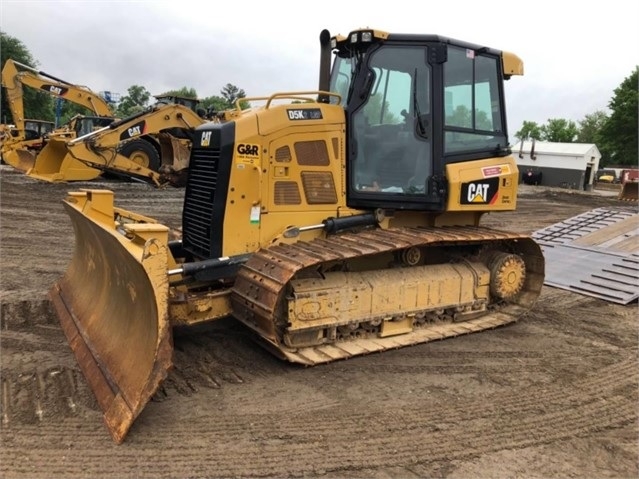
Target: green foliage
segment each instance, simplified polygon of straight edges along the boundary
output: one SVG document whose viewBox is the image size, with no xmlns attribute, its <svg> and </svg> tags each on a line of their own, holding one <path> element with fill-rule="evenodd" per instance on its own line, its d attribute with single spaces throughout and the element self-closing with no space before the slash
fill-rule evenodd
<svg viewBox="0 0 639 479">
<path fill-rule="evenodd" d="M 578 129 L 576 123 L 571 120 L 561 119 L 549 119 L 547 123 L 541 126 L 541 140 L 551 142 L 558 142 L 567 143 L 574 142 L 578 133 Z"/>
<path fill-rule="evenodd" d="M 26 87 L 23 91 L 24 117 L 28 119 L 37 119 L 50 121 L 54 121 L 54 105 L 53 98 L 48 94 Z M 0 31 L 0 64 L 4 66 L 7 58 L 30 66 L 36 68 L 38 63 L 33 57 L 25 45 L 18 39 Z M 10 109 L 6 100 L 6 96 L 3 91 L 1 107 L 2 111 L 0 122 L 9 124 L 14 123 Z"/>
<path fill-rule="evenodd" d="M 576 141 L 580 143 L 598 143 L 599 138 L 599 134 L 603 126 L 608 121 L 608 115 L 603 111 L 599 110 L 586 115 L 583 120 L 579 122 L 579 130 Z"/>
<path fill-rule="evenodd" d="M 446 120 L 446 125 L 469 128 L 473 128 L 473 120 L 470 109 L 464 105 L 458 105 L 452 113 L 451 115 L 447 115 Z M 492 123 L 485 111 L 477 109 L 475 117 L 475 129 L 490 131 L 492 130 Z"/>
<path fill-rule="evenodd" d="M 54 107 L 57 112 L 57 102 L 60 101 L 61 103 L 60 114 L 60 118 L 56 126 L 62 125 L 66 123 L 73 117 L 80 114 L 83 115 L 93 116 L 96 114 L 88 109 L 82 106 L 69 101 L 65 101 L 61 99 L 54 99 Z"/>
<path fill-rule="evenodd" d="M 223 98 L 219 96 L 212 96 L 204 98 L 200 102 L 200 106 L 206 110 L 212 110 L 218 112 L 228 109 L 227 101 Z"/>
<path fill-rule="evenodd" d="M 607 122 L 609 117 L 606 112 L 599 110 L 586 115 L 583 120 L 579 122 L 579 132 L 576 141 L 580 143 L 591 143 L 597 145 L 598 148 L 602 156 L 600 163 L 602 167 L 607 163 L 610 157 L 610 153 L 605 146 L 605 142 L 601 139 L 601 132 L 603 127 Z"/>
<path fill-rule="evenodd" d="M 637 167 L 638 163 L 638 141 L 639 129 L 638 125 L 639 91 L 638 85 L 639 75 L 639 67 L 635 67 L 630 76 L 624 79 L 618 88 L 614 90 L 614 95 L 609 104 L 611 112 L 610 116 L 600 130 L 600 150 L 605 150 L 608 154 L 604 163 L 611 165 L 625 165 Z"/>
<path fill-rule="evenodd" d="M 236 102 L 238 99 L 245 98 L 246 95 L 243 89 L 239 89 L 237 86 L 227 83 L 224 88 L 220 91 L 221 96 L 214 95 L 204 98 L 200 101 L 200 107 L 205 108 L 203 109 L 219 112 L 236 108 Z M 250 108 L 250 102 L 240 101 L 240 107 L 242 110 Z"/>
<path fill-rule="evenodd" d="M 133 85 L 127 89 L 128 95 L 122 97 L 115 114 L 119 117 L 124 118 L 143 111 L 147 106 L 151 95 L 145 87 L 137 85 Z"/>
<path fill-rule="evenodd" d="M 390 105 L 388 101 L 385 101 L 382 109 L 382 94 L 375 94 L 370 97 L 365 107 L 364 112 L 366 119 L 369 124 L 399 124 L 402 120 L 396 115 L 389 111 Z"/>
<path fill-rule="evenodd" d="M 557 142 L 567 142 L 594 143 L 602 154 L 601 166 L 615 165 L 636 167 L 639 163 L 638 158 L 639 144 L 638 140 L 639 132 L 638 118 L 639 104 L 639 67 L 635 67 L 634 71 L 614 91 L 614 95 L 609 103 L 610 115 L 603 111 L 596 111 L 585 116 L 578 126 L 574 122 L 563 119 L 549 119 L 547 124 L 540 126 L 534 122 L 524 121 L 523 126 L 514 136 L 518 139 L 536 139 Z"/>
<path fill-rule="evenodd" d="M 519 141 L 524 140 L 533 140 L 531 139 L 541 140 L 542 134 L 541 128 L 536 122 L 528 121 L 524 121 L 521 129 L 515 133 L 514 137 L 515 136 Z"/>
<path fill-rule="evenodd" d="M 221 95 L 227 103 L 227 109 L 235 108 L 236 100 L 247 97 L 243 89 L 240 89 L 236 86 L 228 83 L 221 89 Z"/>
<path fill-rule="evenodd" d="M 513 135 L 519 140 L 530 140 L 534 139 L 551 142 L 560 142 L 567 143 L 574 142 L 579 132 L 577 125 L 573 121 L 564 119 L 549 119 L 546 123 L 540 126 L 536 122 L 524 121 L 522 128 Z"/>
<path fill-rule="evenodd" d="M 195 89 L 184 86 L 178 90 L 171 90 L 160 95 L 159 96 L 169 95 L 174 96 L 185 98 L 190 98 L 197 99 L 198 97 L 197 93 Z"/>
</svg>

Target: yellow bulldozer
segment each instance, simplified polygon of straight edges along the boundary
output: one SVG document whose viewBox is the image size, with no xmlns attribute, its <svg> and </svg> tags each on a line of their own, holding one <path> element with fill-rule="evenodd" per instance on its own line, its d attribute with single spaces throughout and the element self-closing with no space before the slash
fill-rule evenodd
<svg viewBox="0 0 639 479">
<path fill-rule="evenodd" d="M 360 28 L 344 36 L 320 32 L 319 90 L 276 93 L 266 97 L 245 98 L 252 108 L 228 111 L 223 122 L 206 122 L 194 130 L 179 239 L 170 239 L 171 229 L 153 219 L 115 206 L 113 191 L 86 189 L 70 193 L 63 203 L 75 229 L 75 252 L 66 272 L 50 289 L 50 299 L 78 362 L 104 413 L 104 422 L 118 444 L 172 368 L 173 326 L 187 326 L 231 316 L 243 323 L 259 343 L 281 359 L 310 366 L 489 329 L 516 321 L 532 307 L 543 288 L 545 264 L 540 246 L 528 235 L 482 227 L 479 221 L 485 213 L 516 210 L 518 171 L 507 137 L 504 80 L 523 73 L 523 61 L 511 53 L 439 35 L 394 33 Z"/>
<path fill-rule="evenodd" d="M 4 162 L 19 170 L 26 172 L 33 167 L 36 155 L 43 147 L 47 136 L 55 134 L 52 122 L 24 118 L 23 88 L 28 87 L 74 103 L 85 108 L 100 118 L 113 118 L 111 108 L 107 102 L 98 94 L 93 92 L 85 86 L 76 85 L 9 58 L 4 64 L 1 75 L 2 83 L 14 124 L 5 128 L 6 134 L 1 146 L 0 151 Z M 58 133 L 67 136 L 63 127 Z"/>
<path fill-rule="evenodd" d="M 60 136 L 52 136 L 37 156 L 34 165 L 26 174 L 31 177 L 50 182 L 93 180 L 105 172 L 124 177 L 142 179 L 156 186 L 171 185 L 182 186 L 188 170 L 192 130 L 206 121 L 204 112 L 197 110 L 198 100 L 169 94 L 156 96 L 157 103 L 141 112 L 126 118 L 110 122 L 100 128 L 82 128 L 70 139 Z"/>
</svg>

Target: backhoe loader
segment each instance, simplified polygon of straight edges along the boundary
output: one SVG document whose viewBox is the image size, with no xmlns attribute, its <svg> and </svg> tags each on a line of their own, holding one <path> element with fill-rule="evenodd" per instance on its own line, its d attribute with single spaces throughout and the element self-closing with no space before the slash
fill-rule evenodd
<svg viewBox="0 0 639 479">
<path fill-rule="evenodd" d="M 29 87 L 84 107 L 98 117 L 113 117 L 111 106 L 98 94 L 93 92 L 86 87 L 70 83 L 11 59 L 7 59 L 2 70 L 2 83 L 13 120 L 13 127 L 8 128 L 8 134 L 0 150 L 3 161 L 15 168 L 26 172 L 33 166 L 37 152 L 44 146 L 44 139 L 46 134 L 51 134 L 53 123 L 24 119 L 23 87 Z M 49 128 L 38 128 L 41 124 L 49 125 Z"/>
<path fill-rule="evenodd" d="M 75 230 L 75 252 L 66 273 L 52 286 L 49 296 L 78 363 L 104 414 L 104 421 L 115 442 L 122 443 L 133 422 L 172 369 L 173 326 L 187 326 L 231 316 L 243 323 L 261 345 L 283 360 L 311 366 L 493 328 L 516 321 L 533 306 L 544 282 L 545 259 L 538 244 L 528 235 L 481 227 L 482 214 L 516 209 L 519 172 L 508 145 L 503 81 L 523 72 L 523 62 L 512 53 L 437 35 L 392 33 L 360 28 L 344 36 L 320 32 L 319 90 L 276 93 L 266 97 L 244 98 L 252 108 L 226 111 L 224 122 L 207 122 L 195 128 L 184 200 L 180 239 L 168 239 L 172 229 L 150 218 L 115 206 L 113 191 L 92 189 L 70 192 L 63 203 Z"/>
<path fill-rule="evenodd" d="M 141 112 L 126 118 L 112 122 L 94 131 L 87 131 L 70 140 L 63 138 L 50 137 L 46 145 L 38 155 L 33 166 L 27 173 L 30 177 L 50 182 L 91 180 L 107 172 L 123 177 L 142 179 L 158 187 L 168 184 L 181 187 L 188 171 L 192 129 L 206 122 L 202 112 L 196 112 L 198 100 L 171 95 L 156 96 L 157 103 Z"/>
</svg>

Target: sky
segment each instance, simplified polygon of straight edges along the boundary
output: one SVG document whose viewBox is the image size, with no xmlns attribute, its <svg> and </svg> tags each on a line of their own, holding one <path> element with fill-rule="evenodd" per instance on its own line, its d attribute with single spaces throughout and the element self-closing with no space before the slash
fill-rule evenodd
<svg viewBox="0 0 639 479">
<path fill-rule="evenodd" d="M 21 41 L 38 63 L 38 70 L 95 91 L 109 91 L 126 95 L 130 85 L 142 85 L 153 95 L 184 87 L 194 88 L 200 98 L 217 95 L 228 82 L 244 90 L 248 97 L 264 97 L 276 92 L 317 90 L 319 70 L 319 33 L 324 29 L 345 35 L 352 29 L 367 27 L 394 33 L 426 33 L 442 35 L 514 53 L 523 59 L 525 75 L 506 82 L 508 128 L 511 139 L 526 120 L 542 124 L 559 117 L 579 123 L 585 116 L 599 110 L 609 113 L 608 106 L 615 90 L 639 63 L 639 2 L 632 0 L 583 1 L 565 0 L 508 1 L 496 0 L 450 0 L 446 1 L 394 0 L 346 0 L 325 2 L 237 0 L 220 2 L 212 0 L 132 0 L 126 1 L 72 0 L 0 0 L 0 31 Z"/>
</svg>

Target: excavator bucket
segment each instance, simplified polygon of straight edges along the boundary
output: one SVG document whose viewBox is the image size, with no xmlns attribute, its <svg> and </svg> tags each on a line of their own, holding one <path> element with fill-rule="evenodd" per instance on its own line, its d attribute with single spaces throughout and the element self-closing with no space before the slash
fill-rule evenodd
<svg viewBox="0 0 639 479">
<path fill-rule="evenodd" d="M 77 181 L 87 181 L 92 180 L 101 175 L 101 171 L 91 167 L 73 157 L 69 149 L 65 140 L 51 138 L 46 145 L 37 156 L 34 163 L 33 168 L 27 171 L 27 175 L 34 178 L 50 182 Z"/>
<path fill-rule="evenodd" d="M 116 442 L 121 443 L 133 422 L 156 391 L 172 366 L 172 337 L 168 314 L 168 228 L 157 223 L 131 223 L 116 229 L 114 215 L 121 211 L 113 207 L 113 192 L 104 190 L 86 190 L 72 193 L 63 203 L 71 219 L 75 233 L 75 251 L 68 269 L 60 280 L 55 283 L 49 293 L 54 309 L 77 361 L 103 412 L 105 424 Z"/>
<path fill-rule="evenodd" d="M 625 201 L 639 201 L 639 181 L 627 181 L 622 184 L 618 199 Z"/>
<path fill-rule="evenodd" d="M 35 153 L 27 149 L 21 148 L 16 149 L 10 149 L 2 154 L 2 158 L 4 162 L 16 169 L 26 173 L 34 166 L 36 157 Z"/>
</svg>

